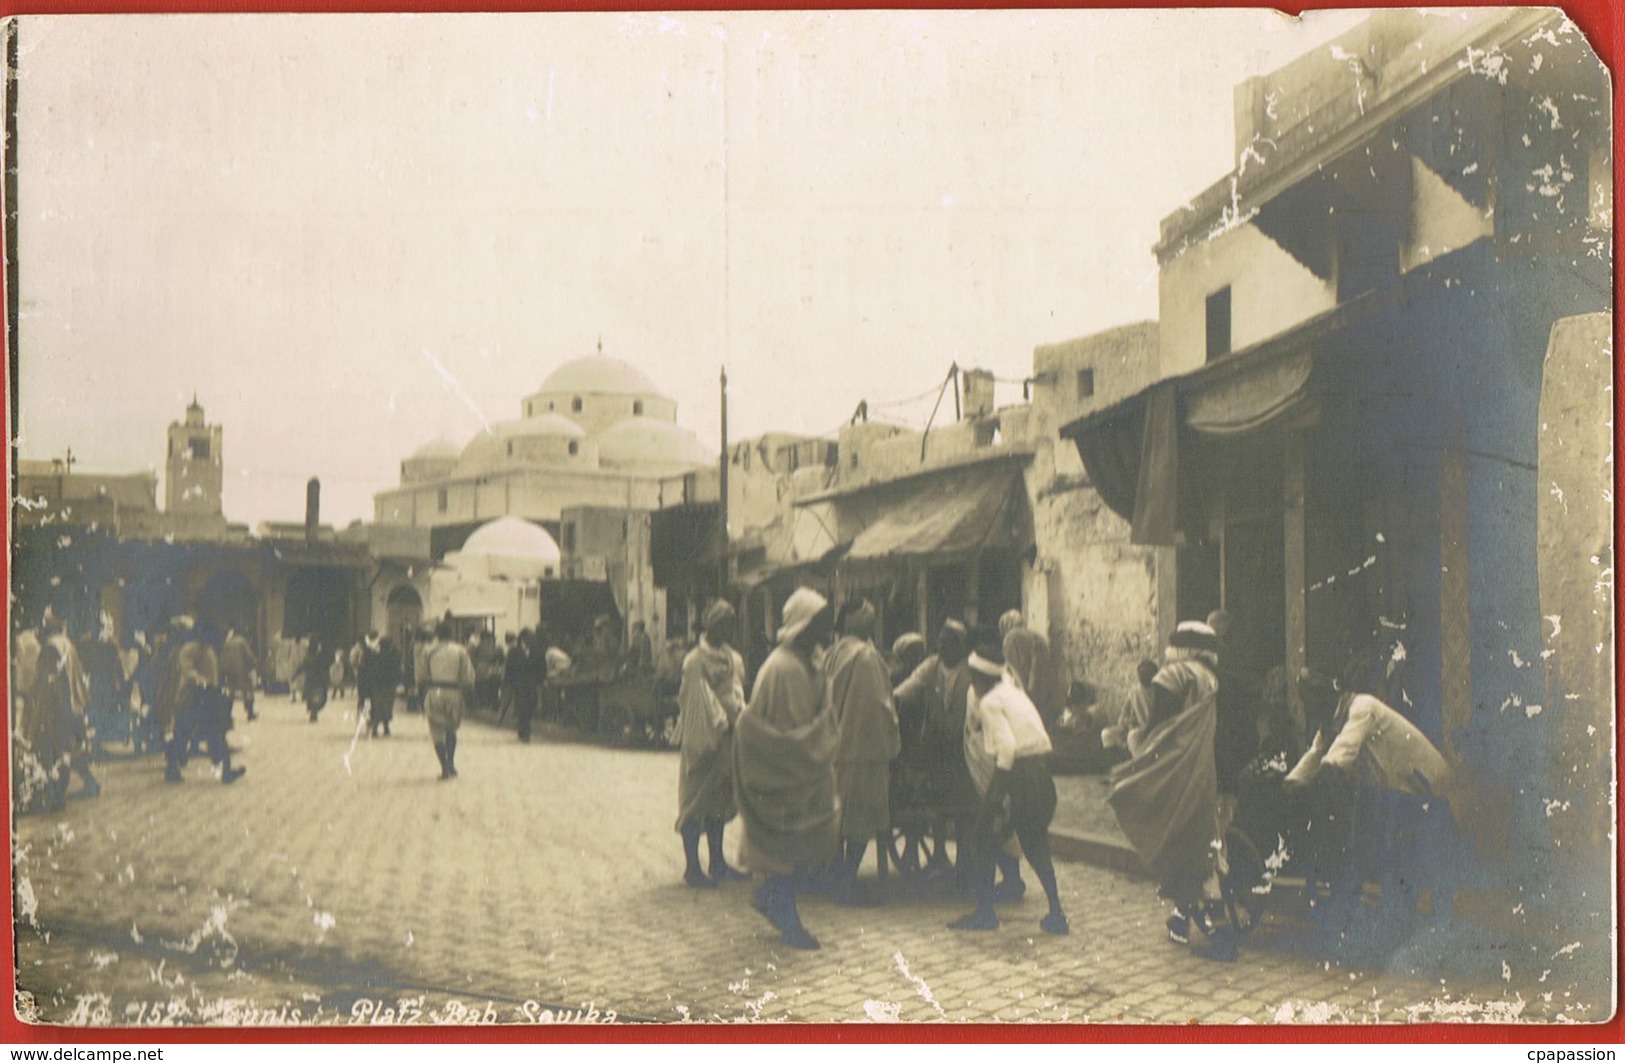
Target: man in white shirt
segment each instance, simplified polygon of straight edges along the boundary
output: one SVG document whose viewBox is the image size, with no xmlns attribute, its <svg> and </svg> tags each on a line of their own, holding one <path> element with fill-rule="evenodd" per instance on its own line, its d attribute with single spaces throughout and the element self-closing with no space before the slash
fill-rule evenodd
<svg viewBox="0 0 1625 1063">
<path fill-rule="evenodd" d="M 1449 764 L 1417 726 L 1371 694 L 1340 691 L 1333 683 L 1307 670 L 1299 675 L 1298 689 L 1309 719 L 1323 721 L 1312 742 L 1283 784 L 1289 794 L 1326 781 L 1328 771 L 1357 788 L 1366 810 L 1363 833 L 1374 843 L 1382 877 L 1385 908 L 1403 900 L 1412 909 L 1423 880 L 1430 887 L 1434 917 L 1447 920 L 1452 886 L 1448 876 L 1457 860 L 1450 801 L 1453 785 Z"/>
<path fill-rule="evenodd" d="M 1311 783 L 1328 767 L 1371 789 L 1398 792 L 1421 797 L 1448 797 L 1450 774 L 1446 761 L 1418 727 L 1372 695 L 1332 691 L 1328 693 L 1337 700 L 1328 722 L 1316 734 L 1313 742 L 1287 777 L 1289 788 Z M 1307 702 L 1326 695 L 1315 693 L 1313 677 L 1300 677 L 1300 695 Z"/>
<path fill-rule="evenodd" d="M 949 924 L 951 930 L 994 930 L 1000 925 L 993 906 L 995 857 L 1004 841 L 1013 833 L 1044 889 L 1050 909 L 1039 925 L 1046 933 L 1061 935 L 1069 932 L 1068 922 L 1062 908 L 1047 834 L 1058 800 L 1047 760 L 1053 746 L 1034 703 L 1006 675 L 1002 647 L 992 639 L 976 648 L 968 660 L 971 688 L 967 698 L 967 764 L 983 795 L 969 849 L 977 906 L 974 912 Z M 1001 827 L 997 824 L 1008 798 L 1008 822 Z M 973 738 L 980 731 L 980 750 Z"/>
</svg>

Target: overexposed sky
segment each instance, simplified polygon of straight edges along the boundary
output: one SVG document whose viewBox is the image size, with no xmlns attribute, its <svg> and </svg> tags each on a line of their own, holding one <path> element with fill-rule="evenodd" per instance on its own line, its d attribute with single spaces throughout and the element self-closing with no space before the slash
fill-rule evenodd
<svg viewBox="0 0 1625 1063">
<path fill-rule="evenodd" d="M 1030 372 L 1032 347 L 1157 315 L 1154 244 L 1159 220 L 1233 167 L 1232 86 L 1322 44 L 1360 19 L 1347 10 L 1292 20 L 1266 11 L 357 15 L 24 17 L 19 38 L 20 441 L 24 458 L 60 456 L 70 445 L 83 470 L 124 471 L 163 465 L 166 428 L 196 392 L 211 421 L 224 425 L 226 515 L 237 522 L 301 518 L 306 478 L 322 478 L 324 521 L 371 519 L 373 493 L 397 483 L 399 459 L 436 436 L 463 443 L 485 423 L 512 418 L 553 367 L 595 350 L 636 363 L 679 403 L 678 419 L 716 447 L 718 369 L 728 363 L 732 438 L 770 431 L 832 432 L 865 397 L 877 414 L 920 425 L 931 398 L 887 406 L 934 388 L 953 361 L 1017 380 Z"/>
</svg>

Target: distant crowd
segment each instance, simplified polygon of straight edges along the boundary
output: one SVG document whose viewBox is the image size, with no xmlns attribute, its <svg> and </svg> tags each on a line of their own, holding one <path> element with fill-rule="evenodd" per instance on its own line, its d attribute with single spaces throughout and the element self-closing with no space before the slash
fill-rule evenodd
<svg viewBox="0 0 1625 1063">
<path fill-rule="evenodd" d="M 511 715 L 519 740 L 529 742 L 538 713 L 558 713 L 563 683 L 633 674 L 657 683 L 666 670 L 675 695 L 675 668 L 665 668 L 641 620 L 624 640 L 610 616 L 596 618 L 590 636 L 555 640 L 534 628 L 508 634 L 500 644 L 492 631 L 475 629 L 462 639 L 450 618 L 432 627 L 410 628 L 401 640 L 375 631 L 344 647 L 321 635 L 273 638 L 262 661 L 244 633 L 206 618 L 175 616 L 151 633 L 135 631 L 121 648 L 110 618 L 76 640 L 54 608 L 47 608 L 35 626 L 14 618 L 11 656 L 14 798 L 19 812 L 58 811 L 70 796 L 92 798 L 102 791 L 93 766 L 119 748 L 137 757 L 162 756 L 166 781 L 179 784 L 192 758 L 207 756 L 219 781 L 231 785 L 246 775 L 246 767 L 233 761 L 242 752 L 227 740 L 239 702 L 249 722 L 257 718 L 256 691 L 287 693 L 316 724 L 331 700 L 355 695 L 357 718 L 372 737 L 390 737 L 397 702 L 427 717 L 444 778 L 454 778 L 456 731 L 466 710 L 493 709 L 504 723 Z"/>
</svg>

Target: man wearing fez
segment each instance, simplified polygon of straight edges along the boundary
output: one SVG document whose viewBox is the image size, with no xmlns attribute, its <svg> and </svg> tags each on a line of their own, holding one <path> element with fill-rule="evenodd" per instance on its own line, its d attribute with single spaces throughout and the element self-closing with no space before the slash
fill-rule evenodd
<svg viewBox="0 0 1625 1063">
<path fill-rule="evenodd" d="M 826 679 L 814 663 L 814 654 L 833 628 L 827 601 L 814 590 L 803 588 L 793 593 L 784 605 L 778 643 L 759 671 L 750 701 L 737 720 L 734 747 L 736 793 L 744 823 L 743 863 L 767 881 L 756 890 L 752 905 L 779 930 L 787 947 L 816 950 L 820 943 L 801 925 L 795 899 L 795 879 L 830 863 L 837 852 L 840 826 L 836 810 L 834 762 L 839 737 L 833 713 L 829 711 Z"/>
<path fill-rule="evenodd" d="M 949 618 L 940 629 L 935 653 L 925 659 L 893 692 L 901 726 L 920 755 L 930 803 L 941 810 L 953 821 L 956 840 L 964 842 L 963 824 L 975 816 L 976 797 L 963 754 L 963 738 L 968 692 L 972 686 L 966 660 L 971 645 L 965 624 Z"/>
</svg>

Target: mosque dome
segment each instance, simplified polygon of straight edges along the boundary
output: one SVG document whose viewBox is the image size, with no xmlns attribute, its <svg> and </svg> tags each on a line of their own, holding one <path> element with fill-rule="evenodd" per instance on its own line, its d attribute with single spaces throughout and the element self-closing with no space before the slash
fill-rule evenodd
<svg viewBox="0 0 1625 1063">
<path fill-rule="evenodd" d="M 707 464 L 714 458 L 701 444 L 693 432 L 676 424 L 643 416 L 632 416 L 619 421 L 597 436 L 599 460 L 605 465 L 688 466 Z"/>
<path fill-rule="evenodd" d="M 453 468 L 459 459 L 461 451 L 454 443 L 443 438 L 424 444 L 401 462 L 401 482 L 405 484 L 429 481 L 443 476 Z"/>
<path fill-rule="evenodd" d="M 581 439 L 586 434 L 581 427 L 569 418 L 557 413 L 545 413 L 540 415 L 516 421 L 504 422 L 493 429 L 501 438 L 510 438 L 536 436 L 553 437 L 563 437 L 571 439 Z"/>
<path fill-rule="evenodd" d="M 566 363 L 550 373 L 541 386 L 539 394 L 592 394 L 656 396 L 662 394 L 647 375 L 630 363 L 598 354 Z"/>
<path fill-rule="evenodd" d="M 496 519 L 482 526 L 469 535 L 461 548 L 464 554 L 523 558 L 557 563 L 561 556 L 560 548 L 550 534 L 543 528 L 522 518 L 509 516 Z"/>
<path fill-rule="evenodd" d="M 460 470 L 466 472 L 482 471 L 499 464 L 505 455 L 504 440 L 500 434 L 502 425 L 496 425 L 487 430 L 477 432 L 464 447 L 460 453 L 458 464 Z"/>
<path fill-rule="evenodd" d="M 591 446 L 584 447 L 585 431 L 570 418 L 557 414 L 549 413 L 527 418 L 499 422 L 476 434 L 462 450 L 457 463 L 457 470 L 464 475 L 484 474 L 514 463 L 532 465 L 594 460 Z"/>
<path fill-rule="evenodd" d="M 445 438 L 439 438 L 423 445 L 411 454 L 407 460 L 411 461 L 450 460 L 455 461 L 460 455 L 460 450 L 455 444 Z"/>
<path fill-rule="evenodd" d="M 496 519 L 482 526 L 470 535 L 455 559 L 458 567 L 488 578 L 533 579 L 557 572 L 562 555 L 558 544 L 546 530 L 524 519 L 510 516 Z"/>
</svg>

